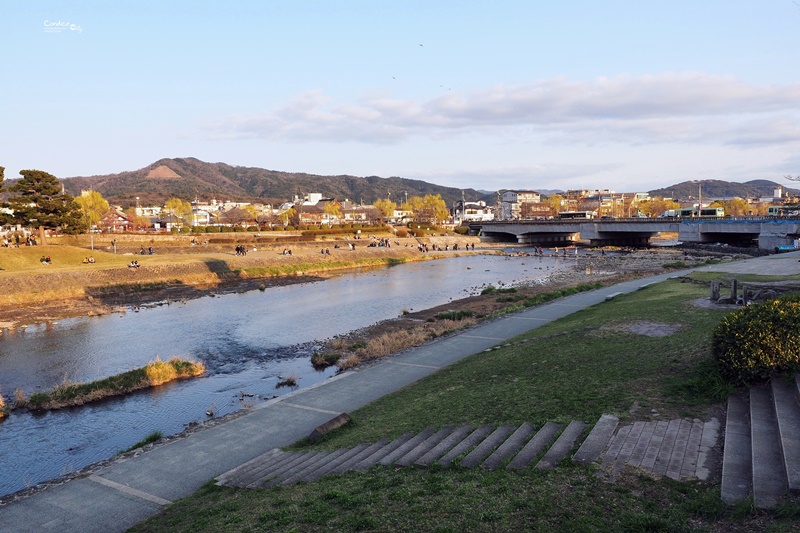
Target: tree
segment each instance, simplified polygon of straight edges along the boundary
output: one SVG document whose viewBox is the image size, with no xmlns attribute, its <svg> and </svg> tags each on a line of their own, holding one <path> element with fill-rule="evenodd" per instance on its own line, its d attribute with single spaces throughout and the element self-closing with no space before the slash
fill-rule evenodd
<svg viewBox="0 0 800 533">
<path fill-rule="evenodd" d="M 649 200 L 640 202 L 638 208 L 642 213 L 652 217 L 656 217 L 661 215 L 666 211 L 680 209 L 680 204 L 672 200 L 666 200 L 660 197 L 655 197 Z"/>
<path fill-rule="evenodd" d="M 23 170 L 19 172 L 22 178 L 8 189 L 12 195 L 9 199 L 9 205 L 13 212 L 11 219 L 15 223 L 53 229 L 60 228 L 69 233 L 85 231 L 80 211 L 70 195 L 63 192 L 61 185 L 56 177 L 46 172 L 38 170 Z"/>
<path fill-rule="evenodd" d="M 558 194 L 552 194 L 546 198 L 544 202 L 550 209 L 550 214 L 554 216 L 563 210 L 566 203 L 565 199 L 562 195 Z"/>
<path fill-rule="evenodd" d="M 415 220 L 426 221 L 433 223 L 447 219 L 449 215 L 449 211 L 445 202 L 439 194 L 433 195 L 428 193 L 424 198 L 417 196 L 410 197 L 407 202 L 403 204 L 402 209 L 413 212 Z"/>
<path fill-rule="evenodd" d="M 340 205 L 336 201 L 331 201 L 325 203 L 323 211 L 327 217 L 329 228 L 333 225 L 334 221 L 338 220 L 342 217 L 342 213 Z"/>
<path fill-rule="evenodd" d="M 387 199 L 383 199 L 381 198 L 374 202 L 374 206 L 381 214 L 384 219 L 390 218 L 394 213 L 397 207 L 397 204 Z"/>
<path fill-rule="evenodd" d="M 95 226 L 101 219 L 104 214 L 108 212 L 109 208 L 109 204 L 98 191 L 88 191 L 73 200 L 80 210 L 83 221 L 89 229 Z"/>
<path fill-rule="evenodd" d="M 191 225 L 193 222 L 194 217 L 192 211 L 192 207 L 189 202 L 176 197 L 172 197 L 166 201 L 164 209 L 171 215 L 185 222 L 186 224 Z"/>
<path fill-rule="evenodd" d="M 299 215 L 297 211 L 294 207 L 292 207 L 282 212 L 278 215 L 284 227 L 293 222 L 297 219 L 299 221 Z"/>
<path fill-rule="evenodd" d="M 724 202 L 724 206 L 726 215 L 737 216 L 745 216 L 749 214 L 752 208 L 748 202 L 743 199 L 739 198 L 734 198 Z"/>
<path fill-rule="evenodd" d="M 0 166 L 0 191 L 3 189 L 4 185 L 4 173 L 5 167 Z"/>
<path fill-rule="evenodd" d="M 150 221 L 147 217 L 137 214 L 135 207 L 130 207 L 124 211 L 124 212 L 131 224 L 134 230 L 142 229 L 146 228 L 150 226 Z"/>
</svg>

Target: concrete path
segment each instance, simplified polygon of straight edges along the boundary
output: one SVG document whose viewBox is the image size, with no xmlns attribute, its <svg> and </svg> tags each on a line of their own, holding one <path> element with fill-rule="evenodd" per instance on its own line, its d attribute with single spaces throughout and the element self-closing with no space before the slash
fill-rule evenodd
<svg viewBox="0 0 800 533">
<path fill-rule="evenodd" d="M 592 305 L 604 302 L 609 294 L 634 292 L 646 283 L 661 281 L 685 271 L 646 278 L 572 296 L 480 325 L 465 332 L 409 351 L 362 370 L 341 374 L 317 386 L 307 388 L 266 403 L 248 414 L 212 428 L 198 432 L 124 461 L 110 465 L 89 477 L 71 481 L 0 508 L 0 531 L 19 532 L 120 532 L 159 512 L 165 505 L 193 493 L 210 480 L 274 448 L 285 446 L 307 436 L 314 428 L 340 413 L 352 411 L 384 395 L 399 389 L 456 361 L 489 348 L 508 339 Z M 777 256 L 747 260 L 760 263 L 753 268 L 760 273 L 800 273 L 800 252 Z M 728 272 L 742 264 L 718 265 Z M 790 258 L 795 270 L 790 272 Z"/>
</svg>

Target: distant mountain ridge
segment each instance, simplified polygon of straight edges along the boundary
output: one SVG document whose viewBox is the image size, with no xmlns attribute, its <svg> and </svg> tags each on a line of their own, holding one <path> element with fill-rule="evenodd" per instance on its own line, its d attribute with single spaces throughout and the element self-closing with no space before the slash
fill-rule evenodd
<svg viewBox="0 0 800 533">
<path fill-rule="evenodd" d="M 423 196 L 427 194 L 440 194 L 449 206 L 462 197 L 462 189 L 432 184 L 424 181 L 395 177 L 384 178 L 376 176 L 360 177 L 348 175 L 326 176 L 270 170 L 256 167 L 231 166 L 225 163 L 210 163 L 191 157 L 187 158 L 165 158 L 138 170 L 98 176 L 66 178 L 62 180 L 65 190 L 72 195 L 79 195 L 81 190 L 93 189 L 99 192 L 112 203 L 126 206 L 135 205 L 137 197 L 142 204 L 161 204 L 168 198 L 176 196 L 186 200 L 205 199 L 252 201 L 279 203 L 300 195 L 317 192 L 330 197 L 371 203 L 380 198 L 388 198 L 401 205 L 408 196 Z M 463 193 L 468 200 L 484 196 L 473 189 L 463 189 Z"/>
<path fill-rule="evenodd" d="M 730 198 L 734 197 L 749 198 L 771 197 L 777 188 L 781 187 L 788 193 L 792 195 L 800 195 L 800 190 L 790 188 L 784 185 L 767 180 L 753 180 L 742 183 L 717 180 L 698 180 L 694 181 L 687 181 L 670 186 L 649 191 L 650 196 L 670 197 L 681 200 L 698 197 L 700 185 L 702 183 L 702 198 Z"/>
</svg>

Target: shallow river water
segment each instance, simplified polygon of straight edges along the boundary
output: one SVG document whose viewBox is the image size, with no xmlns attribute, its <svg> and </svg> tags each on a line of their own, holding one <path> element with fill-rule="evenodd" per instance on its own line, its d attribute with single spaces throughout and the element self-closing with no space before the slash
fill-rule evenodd
<svg viewBox="0 0 800 533">
<path fill-rule="evenodd" d="M 8 400 L 19 387 L 28 394 L 48 389 L 66 379 L 76 382 L 90 381 L 144 365 L 158 356 L 165 360 L 173 356 L 203 360 L 208 370 L 205 376 L 79 407 L 38 414 L 17 410 L 0 424 L 0 495 L 4 495 L 110 457 L 156 430 L 167 436 L 182 431 L 188 424 L 206 419 L 209 410 L 220 416 L 291 390 L 275 388 L 280 375 L 298 374 L 300 388 L 329 378 L 335 370 L 314 371 L 309 358 L 320 341 L 400 315 L 403 310 L 420 310 L 478 293 L 483 286 L 546 280 L 555 270 L 574 264 L 574 260 L 529 257 L 469 256 L 345 274 L 323 281 L 199 299 L 100 317 L 61 320 L 56 324 L 34 326 L 0 335 L 0 392 Z"/>
</svg>

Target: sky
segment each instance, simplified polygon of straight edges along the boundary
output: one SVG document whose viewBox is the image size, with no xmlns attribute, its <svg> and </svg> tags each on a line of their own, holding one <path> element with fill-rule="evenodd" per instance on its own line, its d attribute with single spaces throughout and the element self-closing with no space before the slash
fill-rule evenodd
<svg viewBox="0 0 800 533">
<path fill-rule="evenodd" d="M 610 189 L 618 192 L 650 190 L 689 180 L 712 179 L 739 181 L 766 179 L 789 185 L 784 175 L 800 175 L 800 4 L 790 0 L 557 1 L 386 0 L 138 1 L 0 0 L 0 163 L 8 180 L 24 169 L 43 169 L 61 178 L 138 170 L 164 157 L 195 157 L 204 161 L 325 175 L 398 176 L 454 187 L 481 189 Z"/>
</svg>

